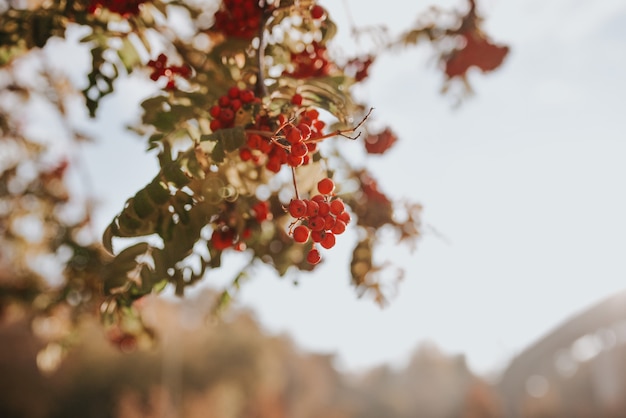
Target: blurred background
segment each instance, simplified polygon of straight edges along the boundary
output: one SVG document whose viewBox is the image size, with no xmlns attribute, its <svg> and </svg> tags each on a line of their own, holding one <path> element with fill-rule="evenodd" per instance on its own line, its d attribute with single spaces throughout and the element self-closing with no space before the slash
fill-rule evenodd
<svg viewBox="0 0 626 418">
<path fill-rule="evenodd" d="M 488 75 L 469 72 L 473 95 L 442 94 L 443 76 L 429 47 L 391 52 L 377 59 L 370 69 L 370 80 L 357 93 L 375 106 L 375 120 L 394 127 L 401 141 L 382 159 L 371 162 L 371 169 L 379 174 L 381 188 L 396 198 L 411 198 L 424 204 L 424 235 L 415 254 L 398 252 L 391 244 L 387 252 L 408 271 L 390 304 L 382 310 L 371 301 L 356 299 L 348 281 L 348 245 L 338 247 L 314 274 L 300 276 L 297 287 L 262 270 L 244 287 L 233 311 L 220 323 L 206 324 L 203 300 L 210 298 L 212 285 L 202 287 L 184 303 L 171 298 L 148 301 L 148 319 L 162 330 L 161 345 L 149 354 L 121 353 L 107 344 L 97 323 L 86 324 L 74 352 L 46 374 L 46 358 L 57 359 L 54 346 L 45 350 L 19 318 L 5 323 L 1 329 L 0 384 L 0 417 L 496 417 L 626 417 L 626 297 L 624 282 L 626 275 L 625 112 L 626 74 L 626 4 L 622 1 L 583 2 L 574 0 L 484 0 L 477 5 L 490 36 L 512 48 L 501 69 Z M 152 179 L 157 167 L 144 144 L 124 128 L 139 117 L 139 102 L 152 86 L 134 77 L 120 80 L 117 89 L 125 93 L 104 100 L 98 120 L 83 123 L 98 140 L 73 151 L 88 177 L 76 180 L 77 188 L 100 199 L 93 219 L 95 231 L 102 231 L 127 198 Z M 433 2 L 400 0 L 385 2 L 348 0 L 322 3 L 338 23 L 337 48 L 367 51 L 367 38 L 356 41 L 349 28 L 384 24 L 391 32 L 408 28 Z M 87 53 L 60 45 L 50 59 L 78 76 L 89 66 Z M 437 6 L 459 8 L 458 1 L 437 1 Z M 50 130 L 45 118 L 33 129 Z"/>
</svg>

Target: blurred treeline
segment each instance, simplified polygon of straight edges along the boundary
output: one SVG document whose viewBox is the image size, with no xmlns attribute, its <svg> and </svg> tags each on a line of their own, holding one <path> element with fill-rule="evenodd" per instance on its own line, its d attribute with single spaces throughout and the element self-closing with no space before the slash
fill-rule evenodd
<svg viewBox="0 0 626 418">
<path fill-rule="evenodd" d="M 626 417 L 626 366 L 623 346 L 618 338 L 605 347 L 598 346 L 591 359 L 588 349 L 586 360 L 558 377 L 549 376 L 546 364 L 554 363 L 539 344 L 514 360 L 499 384 L 491 384 L 472 373 L 461 356 L 444 354 L 432 344 L 421 345 L 404 368 L 379 367 L 358 375 L 342 373 L 335 368 L 333 355 L 304 353 L 286 335 L 271 335 L 262 329 L 250 311 L 234 309 L 218 322 L 202 313 L 201 299 L 173 302 L 154 299 L 145 307 L 149 321 L 159 329 L 160 341 L 153 349 L 123 353 L 106 340 L 101 326 L 96 321 L 83 323 L 72 348 L 56 370 L 44 374 L 37 366 L 37 354 L 43 346 L 27 326 L 27 318 L 5 316 L 0 333 L 0 418 L 184 417 L 307 418 L 391 418 L 420 417 L 431 418 L 527 417 Z M 532 371 L 538 357 L 543 369 Z M 582 351 L 579 340 L 573 353 Z M 515 363 L 525 363 L 521 370 Z"/>
</svg>

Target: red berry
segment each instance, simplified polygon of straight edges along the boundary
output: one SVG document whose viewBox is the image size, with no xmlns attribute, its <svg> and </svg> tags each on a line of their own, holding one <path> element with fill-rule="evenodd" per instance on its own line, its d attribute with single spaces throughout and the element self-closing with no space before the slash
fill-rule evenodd
<svg viewBox="0 0 626 418">
<path fill-rule="evenodd" d="M 325 221 L 324 230 L 332 230 L 336 222 L 336 218 L 333 215 L 329 214 L 324 217 Z"/>
<path fill-rule="evenodd" d="M 303 225 L 298 225 L 293 231 L 293 238 L 295 242 L 302 243 L 306 242 L 308 240 L 310 231 L 307 227 Z"/>
<path fill-rule="evenodd" d="M 325 13 L 325 12 L 324 8 L 318 5 L 316 5 L 312 7 L 310 11 L 311 15 L 312 18 L 318 20 L 324 17 Z"/>
<path fill-rule="evenodd" d="M 316 202 L 312 200 L 306 200 L 307 210 L 306 214 L 307 216 L 312 217 L 317 215 L 319 211 L 319 204 Z"/>
<path fill-rule="evenodd" d="M 312 231 L 311 233 L 311 237 L 313 241 L 317 243 L 321 242 L 324 238 L 326 234 L 326 232 L 322 230 L 320 231 Z"/>
<path fill-rule="evenodd" d="M 234 99 L 238 98 L 240 93 L 240 91 L 238 87 L 234 86 L 228 90 L 228 94 L 229 98 Z"/>
<path fill-rule="evenodd" d="M 300 130 L 302 137 L 303 141 L 305 141 L 309 139 L 311 135 L 311 130 L 309 126 L 303 123 L 301 123 L 297 125 L 297 129 Z"/>
<path fill-rule="evenodd" d="M 290 149 L 291 154 L 297 157 L 303 157 L 308 153 L 308 149 L 306 145 L 302 142 L 298 142 L 294 144 L 293 144 Z"/>
<path fill-rule="evenodd" d="M 346 224 L 343 220 L 339 219 L 337 219 L 334 225 L 330 230 L 333 234 L 338 235 L 343 233 L 346 229 Z"/>
<path fill-rule="evenodd" d="M 292 155 L 294 154 L 289 154 L 287 158 L 287 163 L 292 167 L 298 167 L 302 165 L 304 161 L 303 157 Z"/>
<path fill-rule="evenodd" d="M 222 128 L 222 125 L 220 121 L 216 119 L 210 122 L 210 130 L 214 132 Z"/>
<path fill-rule="evenodd" d="M 221 107 L 217 105 L 215 105 L 211 107 L 209 111 L 210 115 L 214 118 L 218 118 L 220 114 L 221 110 Z"/>
<path fill-rule="evenodd" d="M 229 108 L 226 108 L 222 109 L 220 114 L 219 119 L 224 125 L 228 125 L 232 122 L 234 121 L 234 111 Z"/>
<path fill-rule="evenodd" d="M 334 215 L 338 215 L 345 211 L 345 206 L 344 204 L 341 200 L 337 199 L 338 200 L 333 200 L 330 204 L 330 212 L 334 214 Z"/>
<path fill-rule="evenodd" d="M 250 149 L 245 147 L 240 149 L 239 154 L 242 161 L 249 161 L 252 157 L 252 153 Z"/>
<path fill-rule="evenodd" d="M 336 241 L 335 235 L 331 232 L 327 232 L 320 243 L 323 248 L 329 249 L 333 247 L 335 245 Z"/>
<path fill-rule="evenodd" d="M 242 90 L 239 95 L 239 97 L 243 103 L 249 103 L 253 101 L 255 97 L 254 93 L 250 90 Z"/>
<path fill-rule="evenodd" d="M 299 218 L 304 217 L 307 211 L 307 206 L 304 200 L 296 199 L 292 199 L 289 204 L 288 209 L 289 212 L 292 217 L 297 218 Z"/>
<path fill-rule="evenodd" d="M 324 229 L 325 221 L 324 217 L 317 215 L 318 216 L 311 217 L 309 220 L 309 225 L 312 231 L 320 231 Z"/>
<path fill-rule="evenodd" d="M 291 103 L 297 106 L 300 106 L 302 103 L 303 97 L 299 94 L 294 94 L 294 95 L 291 100 Z"/>
<path fill-rule="evenodd" d="M 314 249 L 311 249 L 307 255 L 307 260 L 309 263 L 314 265 L 317 264 L 321 261 L 321 257 L 319 252 L 317 249 L 313 248 Z"/>
<path fill-rule="evenodd" d="M 230 100 L 228 96 L 221 96 L 218 100 L 219 105 L 224 108 L 229 107 L 230 103 Z"/>
<path fill-rule="evenodd" d="M 347 224 L 350 222 L 351 218 L 349 213 L 344 211 L 345 212 L 343 212 L 337 216 L 337 219 L 342 221 L 346 223 Z"/>
<path fill-rule="evenodd" d="M 335 187 L 334 183 L 331 179 L 327 178 L 323 178 L 325 179 L 320 180 L 317 185 L 318 191 L 323 195 L 330 195 L 333 191 Z"/>
<path fill-rule="evenodd" d="M 301 142 L 303 138 L 301 133 L 298 129 L 294 128 L 291 128 L 286 134 L 286 138 L 289 143 L 293 145 L 294 144 Z"/>
<path fill-rule="evenodd" d="M 327 202 L 323 201 L 322 202 L 318 202 L 319 208 L 319 215 L 325 216 L 329 214 L 330 212 L 330 206 Z"/>
<path fill-rule="evenodd" d="M 317 202 L 319 205 L 321 202 L 325 202 L 325 197 L 321 195 L 314 195 L 311 200 Z"/>
</svg>

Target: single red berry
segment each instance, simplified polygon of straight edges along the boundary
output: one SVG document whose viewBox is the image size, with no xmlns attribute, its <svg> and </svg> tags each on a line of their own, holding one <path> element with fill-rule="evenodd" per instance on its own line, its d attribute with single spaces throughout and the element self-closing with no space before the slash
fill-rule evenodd
<svg viewBox="0 0 626 418">
<path fill-rule="evenodd" d="M 302 142 L 297 142 L 291 146 L 290 151 L 291 154 L 297 157 L 303 157 L 308 153 L 308 149 L 306 145 Z"/>
<path fill-rule="evenodd" d="M 312 217 L 317 215 L 319 211 L 319 204 L 316 202 L 312 200 L 306 200 L 307 210 L 306 214 L 307 216 Z"/>
<path fill-rule="evenodd" d="M 293 167 L 297 167 L 302 166 L 304 161 L 303 157 L 298 156 L 291 154 L 290 153 L 287 157 L 287 162 L 289 166 Z"/>
<path fill-rule="evenodd" d="M 336 222 L 336 218 L 333 215 L 329 214 L 323 217 L 325 221 L 324 230 L 332 230 Z"/>
<path fill-rule="evenodd" d="M 329 214 L 330 212 L 330 206 L 327 202 L 323 201 L 319 202 L 318 201 L 319 209 L 319 215 L 325 216 Z"/>
<path fill-rule="evenodd" d="M 250 90 L 242 90 L 239 95 L 240 100 L 244 103 L 249 103 L 253 101 L 255 97 L 254 93 Z"/>
<path fill-rule="evenodd" d="M 230 100 L 228 96 L 221 96 L 218 100 L 219 105 L 224 108 L 229 107 L 230 103 Z"/>
<path fill-rule="evenodd" d="M 312 197 L 311 200 L 317 202 L 319 205 L 321 202 L 325 202 L 326 199 L 325 198 L 323 195 L 316 195 Z"/>
<path fill-rule="evenodd" d="M 325 179 L 320 180 L 317 185 L 318 191 L 323 195 L 330 195 L 333 191 L 335 187 L 334 183 L 331 179 L 327 178 L 323 178 Z"/>
<path fill-rule="evenodd" d="M 342 234 L 346 229 L 346 224 L 343 220 L 339 219 L 336 219 L 335 223 L 331 229 L 330 230 L 333 234 L 338 235 Z"/>
<path fill-rule="evenodd" d="M 299 94 L 295 93 L 291 100 L 291 103 L 297 106 L 300 106 L 302 103 L 303 97 Z"/>
<path fill-rule="evenodd" d="M 214 132 L 222 128 L 222 125 L 220 121 L 216 119 L 210 122 L 210 130 Z"/>
<path fill-rule="evenodd" d="M 228 94 L 229 98 L 234 99 L 238 98 L 240 93 L 240 89 L 238 87 L 234 86 L 228 90 Z"/>
<path fill-rule="evenodd" d="M 292 217 L 296 218 L 300 218 L 306 215 L 307 210 L 307 206 L 304 200 L 296 199 L 292 199 L 289 204 L 288 209 L 289 212 Z"/>
<path fill-rule="evenodd" d="M 211 107 L 209 111 L 210 115 L 214 118 L 218 118 L 221 112 L 221 107 L 217 105 L 215 105 Z"/>
<path fill-rule="evenodd" d="M 300 123 L 297 125 L 297 129 L 300 130 L 302 137 L 303 141 L 305 141 L 309 139 L 311 135 L 311 130 L 308 124 Z"/>
<path fill-rule="evenodd" d="M 338 199 L 334 200 L 330 203 L 330 212 L 334 214 L 334 215 L 338 215 L 345 211 L 345 206 L 344 204 L 341 200 Z"/>
<path fill-rule="evenodd" d="M 228 125 L 234 121 L 234 111 L 229 108 L 225 108 L 223 109 L 222 109 L 220 114 L 219 119 L 224 125 Z"/>
<path fill-rule="evenodd" d="M 294 144 L 301 142 L 303 138 L 301 132 L 296 128 L 292 128 L 288 130 L 286 134 L 286 138 L 289 143 L 293 145 Z"/>
<path fill-rule="evenodd" d="M 302 243 L 306 242 L 308 240 L 310 232 L 309 228 L 303 225 L 298 225 L 293 231 L 293 238 L 295 242 Z"/>
<path fill-rule="evenodd" d="M 347 224 L 350 222 L 351 218 L 350 214 L 349 213 L 344 211 L 345 212 L 343 212 L 337 216 L 337 220 L 338 219 L 346 223 Z"/>
<path fill-rule="evenodd" d="M 320 231 L 324 229 L 325 221 L 324 217 L 317 215 L 318 216 L 311 217 L 308 222 L 311 229 L 311 230 L 316 231 Z"/>
<path fill-rule="evenodd" d="M 314 265 L 319 263 L 321 261 L 321 257 L 319 252 L 317 249 L 313 248 L 308 252 L 307 256 L 307 260 L 309 263 Z"/>
<path fill-rule="evenodd" d="M 252 151 L 248 148 L 245 147 L 240 149 L 239 154 L 242 161 L 249 161 L 251 158 L 252 160 Z"/>
<path fill-rule="evenodd" d="M 321 242 L 324 238 L 326 234 L 327 233 L 323 230 L 319 231 L 312 231 L 311 234 L 312 241 L 317 243 Z"/>
<path fill-rule="evenodd" d="M 320 243 L 323 248 L 329 249 L 331 248 L 335 245 L 336 241 L 335 235 L 331 232 L 327 232 L 324 237 Z"/>
<path fill-rule="evenodd" d="M 236 112 L 241 108 L 242 104 L 241 100 L 237 99 L 232 99 L 230 104 L 230 108 L 235 112 Z"/>
<path fill-rule="evenodd" d="M 318 5 L 314 5 L 311 9 L 310 11 L 311 15 L 312 18 L 317 20 L 321 19 L 325 16 L 325 12 L 324 8 Z"/>
</svg>

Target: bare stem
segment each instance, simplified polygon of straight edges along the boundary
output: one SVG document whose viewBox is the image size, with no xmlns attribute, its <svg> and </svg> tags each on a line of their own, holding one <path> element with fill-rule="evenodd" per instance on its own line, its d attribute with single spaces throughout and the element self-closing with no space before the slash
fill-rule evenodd
<svg viewBox="0 0 626 418">
<path fill-rule="evenodd" d="M 291 167 L 292 175 L 292 179 L 294 187 L 295 192 L 295 196 L 298 201 L 300 199 L 297 185 L 296 176 L 295 167 Z"/>
<path fill-rule="evenodd" d="M 373 106 L 359 123 L 354 127 L 349 129 L 339 130 L 332 132 L 317 138 L 311 139 L 303 142 L 308 143 L 314 143 L 319 142 L 328 138 L 336 136 L 341 136 L 350 139 L 355 140 L 360 137 L 360 133 L 353 137 L 348 135 L 349 133 L 353 133 L 362 126 L 369 117 L 374 109 Z"/>
<path fill-rule="evenodd" d="M 267 5 L 265 2 L 263 5 L 263 17 L 259 25 L 259 29 L 258 33 L 259 43 L 257 53 L 257 63 L 258 69 L 256 86 L 255 91 L 257 97 L 265 97 L 267 94 L 267 89 L 265 85 L 264 79 L 265 37 L 265 31 L 267 22 L 272 14 L 267 12 Z"/>
</svg>

